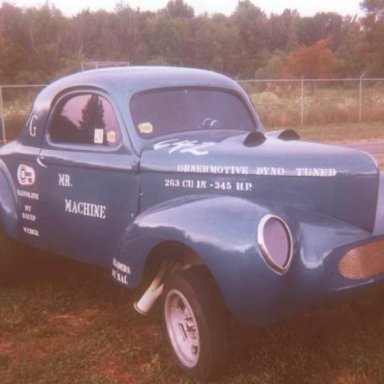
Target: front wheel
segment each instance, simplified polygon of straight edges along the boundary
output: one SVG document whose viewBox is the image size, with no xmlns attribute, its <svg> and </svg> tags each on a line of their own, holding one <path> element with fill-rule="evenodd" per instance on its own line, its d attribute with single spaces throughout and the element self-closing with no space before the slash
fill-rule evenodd
<svg viewBox="0 0 384 384">
<path fill-rule="evenodd" d="M 227 339 L 223 313 L 224 313 L 219 291 L 208 272 L 203 268 L 192 268 L 172 275 L 166 280 L 163 295 L 163 306 L 165 326 L 171 346 L 180 366 L 187 375 L 202 380 L 208 380 L 219 376 L 223 370 L 227 359 Z"/>
</svg>

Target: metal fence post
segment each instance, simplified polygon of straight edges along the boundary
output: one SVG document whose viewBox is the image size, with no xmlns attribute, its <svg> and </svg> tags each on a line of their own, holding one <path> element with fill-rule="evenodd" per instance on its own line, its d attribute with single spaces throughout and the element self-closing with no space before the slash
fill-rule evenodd
<svg viewBox="0 0 384 384">
<path fill-rule="evenodd" d="M 3 99 L 3 95 L 2 88 L 0 85 L 0 129 L 1 127 L 0 132 L 1 138 L 0 136 L 0 140 L 4 145 L 6 142 L 5 126 L 4 117 Z"/>
<path fill-rule="evenodd" d="M 304 125 L 304 106 L 305 108 L 304 101 L 304 75 L 301 79 L 301 125 Z"/>
<path fill-rule="evenodd" d="M 362 120 L 362 113 L 363 95 L 363 78 L 364 74 L 362 74 L 359 79 L 359 112 L 358 121 L 361 122 Z"/>
</svg>

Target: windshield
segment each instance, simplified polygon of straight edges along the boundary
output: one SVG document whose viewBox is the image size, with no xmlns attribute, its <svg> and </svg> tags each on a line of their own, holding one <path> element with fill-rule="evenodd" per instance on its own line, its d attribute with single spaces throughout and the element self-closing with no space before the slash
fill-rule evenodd
<svg viewBox="0 0 384 384">
<path fill-rule="evenodd" d="M 132 99 L 130 107 L 135 127 L 140 136 L 148 139 L 154 137 L 175 133 L 198 130 L 218 129 L 223 130 L 233 130 L 252 131 L 256 129 L 256 124 L 251 115 L 247 107 L 239 97 L 232 93 L 226 91 L 214 89 L 181 88 L 177 89 L 158 90 L 142 93 L 135 95 Z"/>
</svg>

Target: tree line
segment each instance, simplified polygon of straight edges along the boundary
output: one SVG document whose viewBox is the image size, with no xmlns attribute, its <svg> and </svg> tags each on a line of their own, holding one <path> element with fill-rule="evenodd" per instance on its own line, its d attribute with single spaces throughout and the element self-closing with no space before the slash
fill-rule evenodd
<svg viewBox="0 0 384 384">
<path fill-rule="evenodd" d="M 318 13 L 312 17 L 302 17 L 296 10 L 286 9 L 280 14 L 267 15 L 249 0 L 239 0 L 235 10 L 231 15 L 213 14 L 196 15 L 193 9 L 183 0 L 170 0 L 165 8 L 156 12 L 142 11 L 130 7 L 128 2 L 117 2 L 114 12 L 85 10 L 72 17 L 65 17 L 62 12 L 49 3 L 40 7 L 21 8 L 6 2 L 0 6 L 0 84 L 19 83 L 46 83 L 64 74 L 79 70 L 84 61 L 124 61 L 134 65 L 171 65 L 197 67 L 215 70 L 239 79 L 258 78 L 305 77 L 309 78 L 334 77 L 384 76 L 384 0 L 365 0 L 360 4 L 364 14 L 361 18 L 347 16 L 343 17 L 335 13 Z"/>
</svg>

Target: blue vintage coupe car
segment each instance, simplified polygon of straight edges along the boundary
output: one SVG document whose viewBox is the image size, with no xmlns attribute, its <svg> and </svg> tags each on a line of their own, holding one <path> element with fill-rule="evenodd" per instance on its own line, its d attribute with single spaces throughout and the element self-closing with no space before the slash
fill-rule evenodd
<svg viewBox="0 0 384 384">
<path fill-rule="evenodd" d="M 141 287 L 142 292 L 134 307 L 145 315 L 160 297 L 170 344 L 181 367 L 188 374 L 201 379 L 210 379 L 222 372 L 227 356 L 227 342 L 223 318 L 228 311 L 243 322 L 259 326 L 269 324 L 297 311 L 320 305 L 346 293 L 359 293 L 366 287 L 381 286 L 384 270 L 384 220 L 379 168 L 370 155 L 352 149 L 303 142 L 293 130 L 266 132 L 248 96 L 237 83 L 222 75 L 208 71 L 182 68 L 133 67 L 90 71 L 68 76 L 47 87 L 38 95 L 20 138 L 0 148 L 0 217 L 4 235 L 17 241 L 73 259 L 107 268 L 116 282 L 129 288 Z"/>
</svg>

